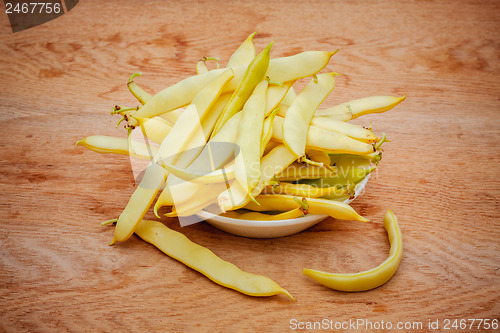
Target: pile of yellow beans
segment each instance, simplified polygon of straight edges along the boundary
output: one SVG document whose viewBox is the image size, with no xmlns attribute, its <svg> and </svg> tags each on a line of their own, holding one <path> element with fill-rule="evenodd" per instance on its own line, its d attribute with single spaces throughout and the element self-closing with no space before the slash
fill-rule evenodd
<svg viewBox="0 0 500 333">
<path fill-rule="evenodd" d="M 371 129 L 347 122 L 365 114 L 386 112 L 407 97 L 373 96 L 350 101 L 327 108 L 321 108 L 322 103 L 334 89 L 337 73 L 321 73 L 337 51 L 307 51 L 289 57 L 271 58 L 272 41 L 257 55 L 253 42 L 254 32 L 239 46 L 223 69 L 216 57 L 205 57 L 196 64 L 196 73 L 152 95 L 143 90 L 134 80 L 140 73 L 132 74 L 126 86 L 142 106 L 136 107 L 115 106 L 111 113 L 120 116 L 117 126 L 124 121 L 128 137 L 90 136 L 76 143 L 97 152 L 122 154 L 149 161 L 143 177 L 120 216 L 103 224 L 116 224 L 112 245 L 126 240 L 134 233 L 171 257 L 202 273 L 218 284 L 252 296 L 291 295 L 268 277 L 244 272 L 234 265 L 224 261 L 209 250 L 192 242 L 183 235 L 166 227 L 162 222 L 143 220 L 150 207 L 160 219 L 160 207 L 170 207 L 167 217 L 190 216 L 204 210 L 244 220 L 255 219 L 265 221 L 296 218 L 309 214 L 325 214 L 337 219 L 369 222 L 344 201 L 354 195 L 357 185 L 376 168 L 381 158 L 381 145 L 387 140 L 384 132 L 379 138 Z M 395 215 L 389 210 L 383 219 L 391 244 L 390 257 L 375 269 L 355 274 L 335 274 L 309 269 L 304 269 L 304 274 L 333 289 L 345 291 L 361 291 L 375 288 L 387 282 L 396 271 L 402 256 L 401 234 Z M 141 130 L 147 141 L 132 140 L 131 132 Z M 299 93 L 294 92 L 294 84 L 300 80 L 307 80 Z M 210 69 L 207 62 L 215 61 L 216 68 Z"/>
</svg>

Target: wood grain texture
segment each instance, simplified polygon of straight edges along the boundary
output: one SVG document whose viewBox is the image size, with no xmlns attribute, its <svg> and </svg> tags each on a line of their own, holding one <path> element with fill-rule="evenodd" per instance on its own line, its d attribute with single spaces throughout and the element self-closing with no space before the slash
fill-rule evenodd
<svg viewBox="0 0 500 333">
<path fill-rule="evenodd" d="M 0 331 L 65 331 L 84 332 L 135 331 L 289 331 L 291 318 L 304 321 L 364 319 L 372 321 L 417 321 L 427 325 L 428 320 L 463 318 L 499 318 L 500 156 L 500 22 L 498 1 L 354 1 L 167 1 L 87 1 L 81 1 L 70 13 L 41 26 L 12 35 L 6 15 L 0 15 L 0 53 L 2 125 L 0 132 Z M 366 116 L 355 122 L 373 125 L 376 132 L 387 132 L 392 142 L 387 144 L 380 167 L 364 194 L 352 204 L 356 211 L 374 221 L 369 224 L 327 220 L 299 234 L 279 239 L 255 240 L 230 235 L 203 223 L 181 228 L 176 219 L 163 219 L 166 224 L 245 270 L 271 277 L 297 298 L 294 303 L 285 297 L 253 298 L 216 285 L 202 275 L 169 258 L 135 236 L 127 242 L 109 248 L 113 230 L 98 223 L 118 216 L 135 187 L 128 157 L 101 155 L 73 146 L 75 141 L 91 134 L 125 135 L 123 129 L 114 129 L 115 118 L 108 114 L 114 104 L 136 105 L 125 84 L 129 74 L 141 70 L 144 75 L 137 81 L 152 93 L 193 73 L 196 61 L 204 56 L 219 56 L 224 64 L 238 44 L 252 31 L 259 31 L 254 41 L 259 50 L 274 39 L 273 58 L 313 49 L 340 50 L 326 69 L 343 73 L 326 105 L 372 95 L 409 95 L 406 101 L 388 114 Z M 389 247 L 381 219 L 389 207 L 398 215 L 404 239 L 404 257 L 394 278 L 378 289 L 361 293 L 337 293 L 301 275 L 303 267 L 342 272 L 365 270 L 385 260 Z"/>
</svg>

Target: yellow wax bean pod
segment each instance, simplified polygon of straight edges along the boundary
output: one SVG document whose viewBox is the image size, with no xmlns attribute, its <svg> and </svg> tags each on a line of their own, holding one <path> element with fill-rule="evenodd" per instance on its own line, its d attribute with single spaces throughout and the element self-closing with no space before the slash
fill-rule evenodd
<svg viewBox="0 0 500 333">
<path fill-rule="evenodd" d="M 239 182 L 233 182 L 231 186 L 226 190 L 221 193 L 220 194 L 217 199 L 217 203 L 221 211 L 224 212 L 237 209 L 242 207 L 246 205 L 251 199 L 249 195 L 248 189 L 243 187 Z"/>
<path fill-rule="evenodd" d="M 175 125 L 160 146 L 152 162 L 146 170 L 145 175 L 141 182 L 132 195 L 123 211 L 118 219 L 115 230 L 114 241 L 125 241 L 132 235 L 137 225 L 142 219 L 151 205 L 159 190 L 164 185 L 167 174 L 165 170 L 160 166 L 157 163 L 166 158 L 171 158 L 171 163 L 175 163 L 178 155 L 187 145 L 199 140 L 205 142 L 205 136 L 199 137 L 200 127 L 200 119 L 202 119 L 218 98 L 225 83 L 233 77 L 232 69 L 224 71 L 213 83 L 202 89 L 196 96 L 193 101 L 178 119 Z"/>
<path fill-rule="evenodd" d="M 173 126 L 181 114 L 182 113 L 181 109 L 177 109 L 157 116 L 165 120 L 170 124 Z"/>
<path fill-rule="evenodd" d="M 406 95 L 401 97 L 385 96 L 372 96 L 354 100 L 337 105 L 323 110 L 319 110 L 316 112 L 316 116 L 327 116 L 337 120 L 346 121 L 368 114 L 375 113 L 383 113 L 393 108 L 404 100 L 406 99 Z"/>
<path fill-rule="evenodd" d="M 206 207 L 216 202 L 219 193 L 223 192 L 226 188 L 226 184 L 222 183 L 216 183 L 212 184 L 204 184 L 196 194 L 195 200 L 190 200 L 180 203 L 176 202 L 173 208 L 171 213 L 164 214 L 169 217 L 177 217 L 175 216 L 183 217 L 190 216 L 197 213 Z"/>
<path fill-rule="evenodd" d="M 280 294 L 288 295 L 293 301 L 293 296 L 275 282 L 265 276 L 248 273 L 243 271 L 235 265 L 225 261 L 208 249 L 190 241 L 187 237 L 180 233 L 170 229 L 160 222 L 144 220 L 138 226 L 136 230 L 136 234 L 145 241 L 152 244 L 167 255 L 204 275 L 214 282 L 220 285 L 237 291 L 250 296 L 270 296 Z"/>
<path fill-rule="evenodd" d="M 314 114 L 319 106 L 335 87 L 335 80 L 334 76 L 338 73 L 328 73 L 319 75 L 308 83 L 294 100 L 292 104 L 288 109 L 283 124 L 283 143 L 300 159 L 305 156 L 305 151 L 307 135 L 309 126 Z"/>
<path fill-rule="evenodd" d="M 309 125 L 309 128 L 307 132 L 306 147 L 312 149 L 323 150 L 336 153 L 359 154 L 369 154 L 375 151 L 374 147 L 370 144 L 365 143 L 351 138 L 343 134 L 323 129 L 315 126 Z M 281 116 L 276 116 L 273 123 L 273 139 L 280 141 L 283 141 L 283 136 L 282 127 L 284 120 Z"/>
<path fill-rule="evenodd" d="M 344 274 L 338 274 L 309 269 L 304 269 L 303 274 L 330 288 L 341 291 L 354 292 L 370 290 L 378 287 L 384 284 L 392 278 L 396 271 L 402 258 L 403 249 L 401 232 L 398 223 L 397 219 L 393 212 L 389 210 L 384 217 L 384 226 L 388 234 L 389 240 L 391 246 L 389 256 L 384 262 L 375 268 L 358 273 Z"/>
<path fill-rule="evenodd" d="M 332 52 L 322 51 L 307 51 L 291 56 L 272 59 L 268 70 L 266 74 L 272 81 L 284 82 L 310 76 L 322 70 L 329 63 L 330 59 L 338 50 Z"/>
<path fill-rule="evenodd" d="M 163 162 L 162 166 L 173 175 L 183 180 L 190 181 L 197 183 L 207 184 L 208 183 L 228 182 L 235 177 L 235 165 L 233 164 L 223 169 L 215 170 L 207 174 L 206 171 L 201 171 L 191 170 L 179 168 L 169 163 Z"/>
<path fill-rule="evenodd" d="M 203 59 L 199 61 L 198 61 L 196 65 L 196 73 L 199 75 L 208 72 L 208 69 L 204 60 Z"/>
<path fill-rule="evenodd" d="M 233 93 L 222 93 L 213 106 L 209 111 L 206 117 L 202 123 L 202 128 L 205 134 L 206 139 L 208 140 L 213 130 L 218 118 L 219 118 L 225 106 L 229 101 Z"/>
<path fill-rule="evenodd" d="M 356 168 L 371 169 L 373 166 L 370 161 L 370 159 L 366 157 L 368 155 L 360 155 L 338 154 L 329 154 L 330 160 L 330 165 L 335 165 L 337 169 L 341 173 L 352 168 Z"/>
<path fill-rule="evenodd" d="M 340 120 L 333 119 L 329 117 L 320 117 L 314 116 L 310 124 L 316 127 L 343 134 L 354 139 L 364 142 L 370 143 L 374 142 L 378 140 L 377 136 L 371 131 L 359 125 L 345 122 Z"/>
<path fill-rule="evenodd" d="M 337 156 L 343 157 L 342 158 L 342 160 L 347 162 L 347 164 L 362 164 L 367 166 L 367 167 L 371 167 L 371 163 L 378 164 L 378 163 L 382 158 L 382 151 L 380 150 L 376 150 L 375 152 L 368 154 L 359 155 L 343 154 L 329 153 L 331 161 L 331 164 L 336 163 L 333 159 Z M 355 161 L 354 163 L 350 160 L 348 159 L 354 159 Z M 361 163 L 361 161 L 365 162 Z"/>
<path fill-rule="evenodd" d="M 271 140 L 269 141 L 265 147 L 264 151 L 263 156 L 266 155 L 273 149 L 279 145 L 283 144 L 275 140 L 272 140 L 273 131 L 272 133 L 271 131 Z M 274 125 L 273 128 L 274 130 Z M 274 122 L 274 119 L 273 120 Z"/>
<path fill-rule="evenodd" d="M 270 58 L 270 52 L 273 42 L 271 42 L 266 47 L 266 48 L 257 55 L 248 66 L 248 67 L 243 78 L 238 85 L 231 98 L 223 110 L 221 115 L 216 124 L 213 135 L 217 134 L 228 119 L 232 117 L 236 113 L 241 110 L 257 85 L 262 81 L 269 66 Z"/>
<path fill-rule="evenodd" d="M 268 69 L 265 75 L 270 78 L 270 80 L 283 83 L 285 88 L 288 82 L 294 82 L 299 79 L 312 75 L 322 70 L 328 63 L 331 57 L 336 52 L 316 51 L 307 51 L 292 56 L 276 58 L 270 60 Z M 242 81 L 249 66 L 248 64 L 243 64 L 238 66 L 232 67 L 234 71 L 235 76 L 225 87 L 224 92 L 235 91 Z"/>
<path fill-rule="evenodd" d="M 299 182 L 319 187 L 342 187 L 351 184 L 356 184 L 361 181 L 369 175 L 377 167 L 373 166 L 368 168 L 362 167 L 358 167 L 354 165 L 347 168 L 337 168 L 337 173 L 330 177 L 323 177 L 319 179 L 304 179 Z"/>
<path fill-rule="evenodd" d="M 260 170 L 261 176 L 258 184 L 252 191 L 251 195 L 254 197 L 260 194 L 269 181 L 274 178 L 276 174 L 280 172 L 291 164 L 297 158 L 282 144 L 280 144 L 269 152 L 269 153 L 262 157 L 260 165 Z M 240 208 L 246 205 L 250 199 L 247 189 L 243 188 L 238 182 L 234 182 L 228 189 L 220 194 L 217 200 L 220 209 L 223 212 Z"/>
<path fill-rule="evenodd" d="M 196 68 L 196 72 L 198 75 L 201 74 L 205 73 L 209 70 L 208 69 L 206 65 L 206 61 L 215 61 L 218 69 L 220 68 L 219 61 L 220 60 L 216 57 L 204 57 L 197 63 Z"/>
<path fill-rule="evenodd" d="M 202 74 L 189 77 L 177 83 L 162 90 L 156 94 L 142 107 L 134 114 L 134 118 L 150 118 L 182 107 L 191 103 L 195 97 L 201 90 L 219 77 L 224 72 L 228 69 L 216 69 Z"/>
<path fill-rule="evenodd" d="M 217 135 L 212 138 L 208 144 L 203 149 L 199 156 L 204 156 L 213 152 L 211 150 L 212 144 L 225 143 L 222 147 L 227 149 L 217 149 L 218 158 L 214 162 L 213 169 L 219 169 L 232 158 L 234 157 L 234 145 L 236 141 L 238 124 L 241 118 L 241 112 L 236 114 L 231 118 Z M 158 216 L 157 210 L 164 206 L 170 206 L 174 204 L 174 199 L 171 192 L 175 192 L 175 202 L 181 203 L 193 197 L 199 190 L 203 184 L 191 182 L 183 182 L 173 185 L 167 181 L 167 185 L 160 195 L 154 207 L 154 213 Z M 188 166 L 188 170 L 200 169 L 207 166 L 204 159 L 197 158 L 192 164 Z"/>
<path fill-rule="evenodd" d="M 292 86 L 288 91 L 285 97 L 284 98 L 281 103 L 284 105 L 289 106 L 291 105 L 297 96 L 297 95 Z"/>
<path fill-rule="evenodd" d="M 336 171 L 323 167 L 295 162 L 289 166 L 280 173 L 276 174 L 276 178 L 280 181 L 293 181 L 303 179 L 315 179 L 327 177 L 332 177 L 336 175 Z"/>
<path fill-rule="evenodd" d="M 167 121 L 162 118 L 158 117 L 153 117 L 155 118 L 142 119 L 139 121 L 139 125 L 142 131 L 144 136 L 148 139 L 156 143 L 161 144 L 172 128 L 172 126 Z"/>
<path fill-rule="evenodd" d="M 200 121 L 200 130 L 197 132 L 200 136 L 199 140 L 192 140 L 177 157 L 177 162 L 174 164 L 181 169 L 186 167 L 192 163 L 203 149 L 206 142 L 211 134 L 224 106 L 228 101 L 231 95 L 228 93 L 222 93 L 210 109 Z"/>
<path fill-rule="evenodd" d="M 273 125 L 273 121 L 276 114 L 275 110 L 265 119 L 263 127 L 262 134 L 260 142 L 260 154 L 261 158 L 263 156 L 268 143 L 272 137 Z"/>
<path fill-rule="evenodd" d="M 236 218 L 247 220 L 261 220 L 265 221 L 282 220 L 291 219 L 300 217 L 304 215 L 304 213 L 301 208 L 297 208 L 277 214 L 269 214 L 257 212 L 248 212 L 240 215 Z"/>
<path fill-rule="evenodd" d="M 278 107 L 287 94 L 287 93 L 296 81 L 292 80 L 293 81 L 285 81 L 282 85 L 278 85 L 270 84 L 267 90 L 266 97 L 266 114 L 265 112 L 266 117 Z"/>
<path fill-rule="evenodd" d="M 223 213 L 219 215 L 219 216 L 231 218 L 239 218 L 240 215 L 241 217 L 241 213 L 237 211 L 230 211 Z"/>
<path fill-rule="evenodd" d="M 110 243 L 112 244 L 116 241 L 125 241 L 132 235 L 137 225 L 142 219 L 151 205 L 159 190 L 164 183 L 166 172 L 163 168 L 154 161 L 152 161 L 146 169 L 143 177 L 140 183 L 131 196 L 126 206 L 119 217 L 116 226 L 113 241 Z"/>
<path fill-rule="evenodd" d="M 286 112 L 288 111 L 289 107 L 288 105 L 282 103 L 279 106 L 278 110 L 277 108 L 277 115 L 283 118 L 287 117 L 286 116 Z"/>
<path fill-rule="evenodd" d="M 320 198 L 329 200 L 333 200 L 343 202 L 350 198 L 353 198 L 355 194 L 355 185 L 353 184 L 351 185 L 345 186 L 340 188 L 336 187 L 331 187 L 330 190 L 331 192 L 325 195 L 320 197 Z"/>
<path fill-rule="evenodd" d="M 306 155 L 309 160 L 322 164 L 325 168 L 330 168 L 330 157 L 328 153 L 329 152 L 311 149 L 306 149 Z"/>
<path fill-rule="evenodd" d="M 306 184 L 294 184 L 285 182 L 281 182 L 276 186 L 268 186 L 265 190 L 263 194 L 284 194 L 303 197 L 312 198 L 317 198 L 322 197 L 328 195 L 332 195 L 345 196 L 346 191 L 335 187 L 330 187 L 322 188 L 313 186 Z"/>
<path fill-rule="evenodd" d="M 141 73 L 135 73 L 131 75 L 127 84 L 127 86 L 129 90 L 136 99 L 143 105 L 147 103 L 152 97 L 150 94 L 145 91 L 135 83 L 134 78 L 143 74 Z"/>
<path fill-rule="evenodd" d="M 345 203 L 318 198 L 307 198 L 306 203 L 308 207 L 307 211 L 311 214 L 327 215 L 336 219 L 345 220 L 353 220 L 363 222 L 368 222 L 369 220 L 356 213 L 352 207 Z M 255 198 L 260 205 L 250 201 L 244 208 L 257 211 L 281 211 L 294 209 L 302 206 L 296 201 L 297 197 L 289 195 L 260 195 Z"/>
<path fill-rule="evenodd" d="M 270 60 L 268 69 L 266 75 L 271 80 L 277 82 L 282 82 L 285 88 L 291 81 L 292 85 L 297 80 L 314 74 L 322 70 L 328 63 L 331 57 L 336 52 L 316 51 L 307 51 L 292 56 L 276 58 Z M 224 92 L 235 91 L 242 80 L 247 70 L 249 65 L 243 64 L 233 68 L 236 77 L 228 83 Z M 270 108 L 272 109 L 267 108 L 268 112 L 272 111 L 276 107 Z"/>
<path fill-rule="evenodd" d="M 81 145 L 93 151 L 100 153 L 107 154 L 111 153 L 114 154 L 129 155 L 136 158 L 147 160 L 151 160 L 159 148 L 142 141 L 131 140 L 132 150 L 129 150 L 129 142 L 126 138 L 98 135 L 93 135 L 81 140 L 76 143 L 76 145 Z"/>
<path fill-rule="evenodd" d="M 227 67 L 234 67 L 239 65 L 246 64 L 250 63 L 255 57 L 255 48 L 253 43 L 253 39 L 256 33 L 257 32 L 253 32 L 252 34 L 247 37 L 244 41 L 238 48 L 231 56 L 228 62 Z"/>
<path fill-rule="evenodd" d="M 260 143 L 262 135 L 265 112 L 266 98 L 266 92 L 268 85 L 268 80 L 263 80 L 256 86 L 254 91 L 246 103 L 242 111 L 242 117 L 239 123 L 236 144 L 239 150 L 235 160 L 235 176 L 238 182 L 250 193 L 258 183 L 260 178 L 260 154 L 261 148 Z"/>
</svg>

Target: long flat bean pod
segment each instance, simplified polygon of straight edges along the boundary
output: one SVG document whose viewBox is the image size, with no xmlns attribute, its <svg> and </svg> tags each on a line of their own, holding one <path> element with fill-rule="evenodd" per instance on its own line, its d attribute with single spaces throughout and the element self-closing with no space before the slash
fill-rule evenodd
<svg viewBox="0 0 500 333">
<path fill-rule="evenodd" d="M 137 158 L 147 160 L 151 160 L 158 149 L 157 146 L 150 145 L 144 142 L 133 140 L 131 141 L 132 151 L 130 148 L 127 138 L 97 135 L 92 135 L 77 142 L 76 145 L 81 145 L 93 151 L 104 154 L 115 154 L 128 155 Z"/>
<path fill-rule="evenodd" d="M 306 142 L 306 146 L 313 149 L 322 150 L 339 153 L 354 154 L 368 154 L 375 151 L 374 147 L 370 144 L 364 143 L 349 137 L 343 134 L 323 129 L 315 126 L 309 125 L 309 128 L 307 132 Z M 276 116 L 273 123 L 273 139 L 283 142 L 283 133 L 282 129 L 283 123 L 283 118 L 279 116 Z"/>
<path fill-rule="evenodd" d="M 309 269 L 304 269 L 303 274 L 332 289 L 351 292 L 364 291 L 376 288 L 384 284 L 393 277 L 396 271 L 402 258 L 403 249 L 401 232 L 396 217 L 393 212 L 389 210 L 384 217 L 384 226 L 388 234 L 390 244 L 391 244 L 389 256 L 384 262 L 375 268 L 358 273 L 344 274 L 338 274 Z"/>
<path fill-rule="evenodd" d="M 228 119 L 241 110 L 257 85 L 262 81 L 269 66 L 270 58 L 270 52 L 273 42 L 272 42 L 267 45 L 265 49 L 259 53 L 249 65 L 242 80 L 237 87 L 224 109 L 215 126 L 213 134 L 214 136 L 220 130 Z"/>
<path fill-rule="evenodd" d="M 138 224 L 135 232 L 140 238 L 153 245 L 169 256 L 181 262 L 187 266 L 201 273 L 217 284 L 237 291 L 250 296 L 270 296 L 280 294 L 288 295 L 293 301 L 291 294 L 272 280 L 262 275 L 257 275 L 242 271 L 240 268 L 220 258 L 210 250 L 191 241 L 187 237 L 180 233 L 170 229 L 160 222 L 144 220 Z"/>
<path fill-rule="evenodd" d="M 267 80 L 262 80 L 256 87 L 254 91 L 246 103 L 242 111 L 242 116 L 238 128 L 238 134 L 236 142 L 239 149 L 239 153 L 236 157 L 235 164 L 235 175 L 238 182 L 250 193 L 260 180 L 260 170 L 261 148 L 260 143 L 262 135 L 265 114 L 266 96 L 266 92 L 268 85 Z"/>
<path fill-rule="evenodd" d="M 368 114 L 375 113 L 382 113 L 391 109 L 403 101 L 406 97 L 406 95 L 401 97 L 385 96 L 372 96 L 354 100 L 337 105 L 323 110 L 319 110 L 316 112 L 316 116 L 327 116 L 337 120 L 346 121 Z"/>
<path fill-rule="evenodd" d="M 328 117 L 318 117 L 314 116 L 312 119 L 310 124 L 316 127 L 325 129 L 331 131 L 340 133 L 352 138 L 363 142 L 370 143 L 374 142 L 378 140 L 377 136 L 371 131 L 359 125 L 346 122 Z"/>
<path fill-rule="evenodd" d="M 335 77 L 336 73 L 328 73 L 326 74 L 319 74 L 316 78 L 311 80 L 304 88 L 294 100 L 292 104 L 289 108 L 284 119 L 282 128 L 283 134 L 283 142 L 299 159 L 305 157 L 305 152 L 306 142 L 309 125 L 314 114 L 318 107 L 334 88 L 335 84 Z"/>
</svg>

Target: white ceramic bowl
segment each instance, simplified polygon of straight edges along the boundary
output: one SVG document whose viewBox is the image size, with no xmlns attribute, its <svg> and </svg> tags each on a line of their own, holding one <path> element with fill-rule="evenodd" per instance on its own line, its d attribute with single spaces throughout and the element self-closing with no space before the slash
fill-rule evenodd
<svg viewBox="0 0 500 333">
<path fill-rule="evenodd" d="M 219 229 L 235 235 L 253 238 L 273 238 L 291 235 L 302 231 L 314 225 L 327 218 L 327 215 L 309 215 L 302 217 L 292 219 L 267 221 L 251 220 L 245 220 L 226 217 L 213 214 L 206 211 L 200 211 L 197 215 L 213 226 Z M 369 179 L 369 175 L 356 185 L 354 197 L 343 202 L 349 203 L 362 193 Z"/>
</svg>

